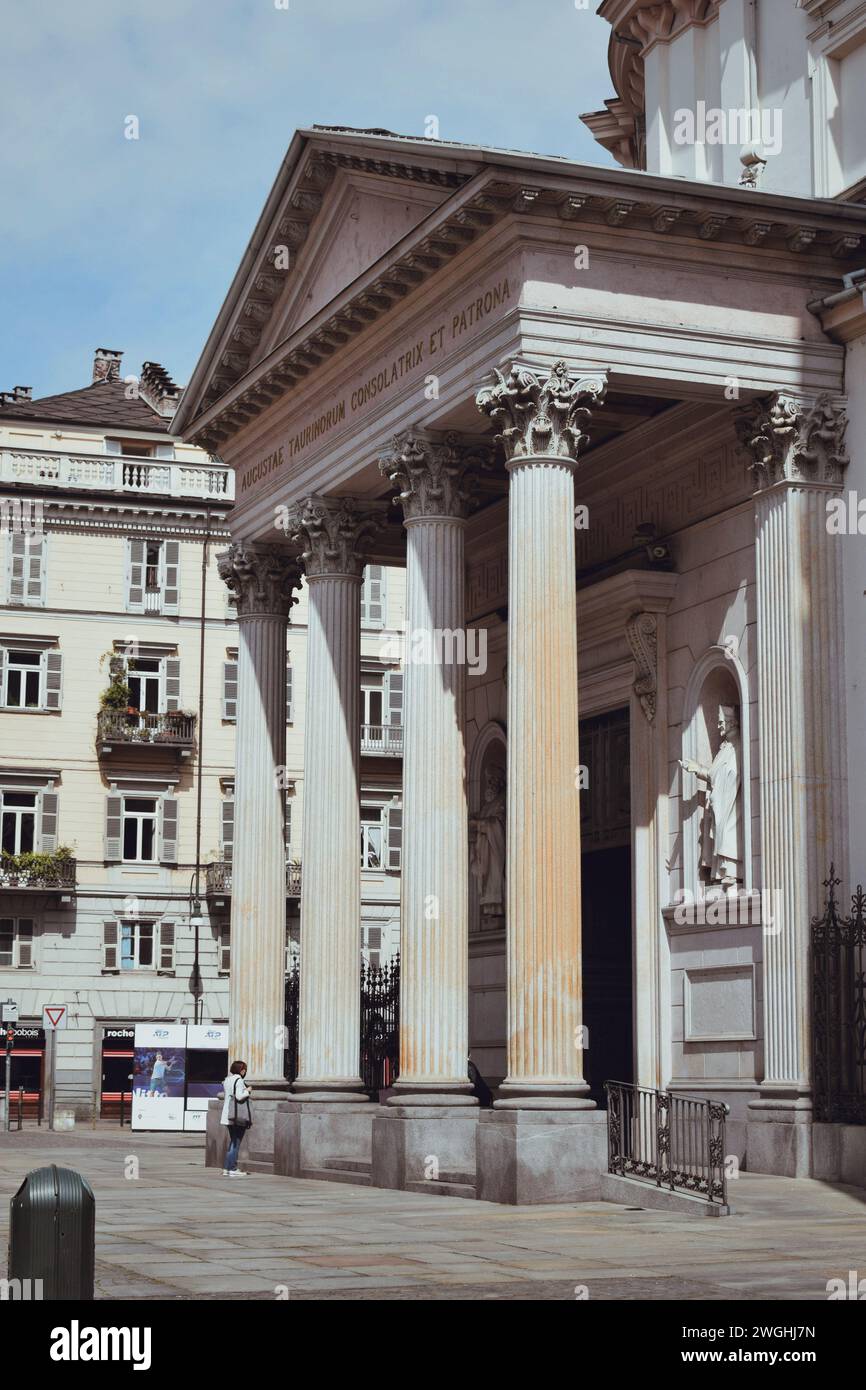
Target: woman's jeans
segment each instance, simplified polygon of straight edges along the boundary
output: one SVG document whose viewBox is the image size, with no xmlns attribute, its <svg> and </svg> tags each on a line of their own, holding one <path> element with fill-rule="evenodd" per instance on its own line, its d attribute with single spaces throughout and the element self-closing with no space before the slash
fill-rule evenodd
<svg viewBox="0 0 866 1390">
<path fill-rule="evenodd" d="M 240 1146 L 245 1132 L 245 1128 L 231 1123 L 228 1127 L 230 1139 L 229 1145 L 225 1156 L 224 1169 L 228 1171 L 236 1171 Z"/>
</svg>

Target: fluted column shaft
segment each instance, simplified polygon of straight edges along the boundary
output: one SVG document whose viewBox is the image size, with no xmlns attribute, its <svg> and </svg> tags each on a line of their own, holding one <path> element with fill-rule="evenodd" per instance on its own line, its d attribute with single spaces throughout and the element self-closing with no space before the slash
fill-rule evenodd
<svg viewBox="0 0 866 1390">
<path fill-rule="evenodd" d="M 846 421 L 841 399 L 825 395 L 809 402 L 783 393 L 753 405 L 736 424 L 756 479 L 756 571 L 762 886 L 773 906 L 772 919 L 764 925 L 764 1096 L 806 1106 L 811 1080 L 811 1046 L 809 982 L 810 919 L 822 910 L 831 861 L 837 876 L 847 886 L 847 778 L 845 746 L 841 560 L 839 539 L 828 533 L 827 502 L 840 490 L 848 460 L 843 443 Z"/>
<path fill-rule="evenodd" d="M 218 557 L 219 573 L 236 596 L 239 622 L 238 687 L 231 919 L 230 1044 L 233 1057 L 247 1062 L 250 1076 L 257 1084 L 287 1090 L 283 1072 L 284 1040 L 286 917 L 284 774 L 286 739 L 286 641 L 288 613 L 301 575 L 295 558 L 279 546 L 236 543 Z"/>
<path fill-rule="evenodd" d="M 411 660 L 406 668 L 404 697 L 403 848 L 401 879 L 401 975 L 400 1090 L 467 1091 L 468 1025 L 468 823 L 464 743 L 464 662 L 459 659 L 459 641 L 449 648 L 451 635 L 464 633 L 464 522 L 456 517 L 407 517 L 407 618 L 411 643 L 442 660 Z M 430 634 L 430 648 L 421 643 L 419 634 Z M 449 634 L 440 645 L 435 634 Z"/>
<path fill-rule="evenodd" d="M 506 876 L 507 880 L 508 1074 L 500 1090 L 499 1107 L 592 1108 L 582 1066 L 581 906 L 577 630 L 573 476 L 590 413 L 587 403 L 602 400 L 606 387 L 604 372 L 573 378 L 565 361 L 558 361 L 544 380 L 529 368 L 514 363 L 506 377 L 497 371 L 497 384 L 478 393 L 477 405 L 498 424 L 509 473 L 508 715 Z"/>
<path fill-rule="evenodd" d="M 385 504 L 363 504 L 348 498 L 310 497 L 292 509 L 288 529 L 301 547 L 309 592 L 304 778 L 299 1025 L 299 1071 L 292 1090 L 304 1097 L 337 1101 L 363 1099 L 360 1072 L 360 801 L 359 778 L 360 711 L 360 595 L 364 558 L 362 542 L 376 530 Z"/>
<path fill-rule="evenodd" d="M 232 869 L 230 1006 L 232 1053 L 247 1062 L 252 1078 L 282 1082 L 286 929 L 286 869 L 283 783 L 275 771 L 285 765 L 286 733 L 286 616 L 253 614 L 239 617 L 238 690 Z"/>
<path fill-rule="evenodd" d="M 579 765 L 573 466 L 568 459 L 524 458 L 510 463 L 509 524 L 507 911 L 508 1009 L 508 1073 L 503 1093 L 583 1095 L 589 1091 L 582 1074 L 581 915 Z"/>
<path fill-rule="evenodd" d="M 360 575 L 322 574 L 308 577 L 309 597 L 302 878 L 299 1071 L 294 1090 L 360 1091 L 359 1065 L 360 992 L 359 987 L 360 927 L 359 772 L 360 699 Z"/>
</svg>

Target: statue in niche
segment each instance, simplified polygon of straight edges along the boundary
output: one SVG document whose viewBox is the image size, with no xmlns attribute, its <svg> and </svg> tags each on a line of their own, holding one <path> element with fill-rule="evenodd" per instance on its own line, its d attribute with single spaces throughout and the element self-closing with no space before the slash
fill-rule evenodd
<svg viewBox="0 0 866 1390">
<path fill-rule="evenodd" d="M 470 869 L 479 881 L 479 901 L 482 918 L 504 917 L 505 913 L 505 802 L 506 780 L 504 770 L 498 767 L 491 767 L 486 770 L 484 780 L 485 786 L 483 803 L 479 812 L 470 818 Z"/>
<path fill-rule="evenodd" d="M 702 817 L 700 866 L 702 878 L 711 885 L 717 884 L 726 890 L 734 890 L 743 882 L 742 861 L 742 840 L 741 755 L 738 711 L 736 707 L 723 705 L 719 707 L 718 728 L 721 744 L 709 768 L 689 760 L 681 760 L 680 765 L 706 785 L 704 812 Z"/>
</svg>

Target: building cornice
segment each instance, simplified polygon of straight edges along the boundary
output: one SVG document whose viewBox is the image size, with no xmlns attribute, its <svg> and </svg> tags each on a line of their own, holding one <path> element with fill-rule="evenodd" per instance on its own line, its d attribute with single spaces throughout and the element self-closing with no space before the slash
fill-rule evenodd
<svg viewBox="0 0 866 1390">
<path fill-rule="evenodd" d="M 699 247 L 713 241 L 790 254 L 794 265 L 807 257 L 839 262 L 838 274 L 866 242 L 866 207 L 698 183 L 635 171 L 581 166 L 559 159 L 478 151 L 489 165 L 467 181 L 417 227 L 315 315 L 257 363 L 245 369 L 239 360 L 228 366 L 205 353 L 182 406 L 178 426 L 185 437 L 213 453 L 277 399 L 310 380 L 317 370 L 370 324 L 388 314 L 471 243 L 505 217 L 557 219 L 577 235 L 584 229 L 628 226 L 670 241 L 673 251 L 678 241 Z"/>
</svg>

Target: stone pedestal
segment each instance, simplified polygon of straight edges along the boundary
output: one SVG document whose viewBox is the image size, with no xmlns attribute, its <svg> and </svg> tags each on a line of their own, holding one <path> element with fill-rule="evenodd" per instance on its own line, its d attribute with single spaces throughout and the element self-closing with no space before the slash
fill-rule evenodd
<svg viewBox="0 0 866 1390">
<path fill-rule="evenodd" d="M 746 1142 L 746 1167 L 748 1171 L 771 1174 L 786 1177 L 811 1177 L 813 1173 L 812 1139 L 813 1131 L 811 1101 L 806 1098 L 786 1097 L 775 1101 L 766 1098 L 766 1088 L 761 1099 L 750 1103 Z"/>
<path fill-rule="evenodd" d="M 476 1194 L 479 1200 L 515 1205 L 568 1202 L 597 1201 L 602 1199 L 602 1179 L 607 1167 L 607 1129 L 605 1113 L 595 1110 L 513 1108 L 481 1111 L 477 1132 L 477 1177 Z"/>
<path fill-rule="evenodd" d="M 376 1187 L 455 1195 L 474 1196 L 476 1165 L 476 1136 L 479 1114 L 475 1097 L 446 1094 L 417 1096 L 404 1103 L 395 1095 L 379 1111 L 372 1125 L 372 1182 Z"/>
<path fill-rule="evenodd" d="M 347 1102 L 335 1104 L 331 1097 L 317 1101 L 309 1096 L 300 1101 L 292 1100 L 280 1107 L 275 1120 L 275 1142 L 274 1173 L 290 1176 L 369 1184 L 372 1161 L 372 1126 L 379 1109 L 362 1098 L 357 1103 Z"/>
</svg>

